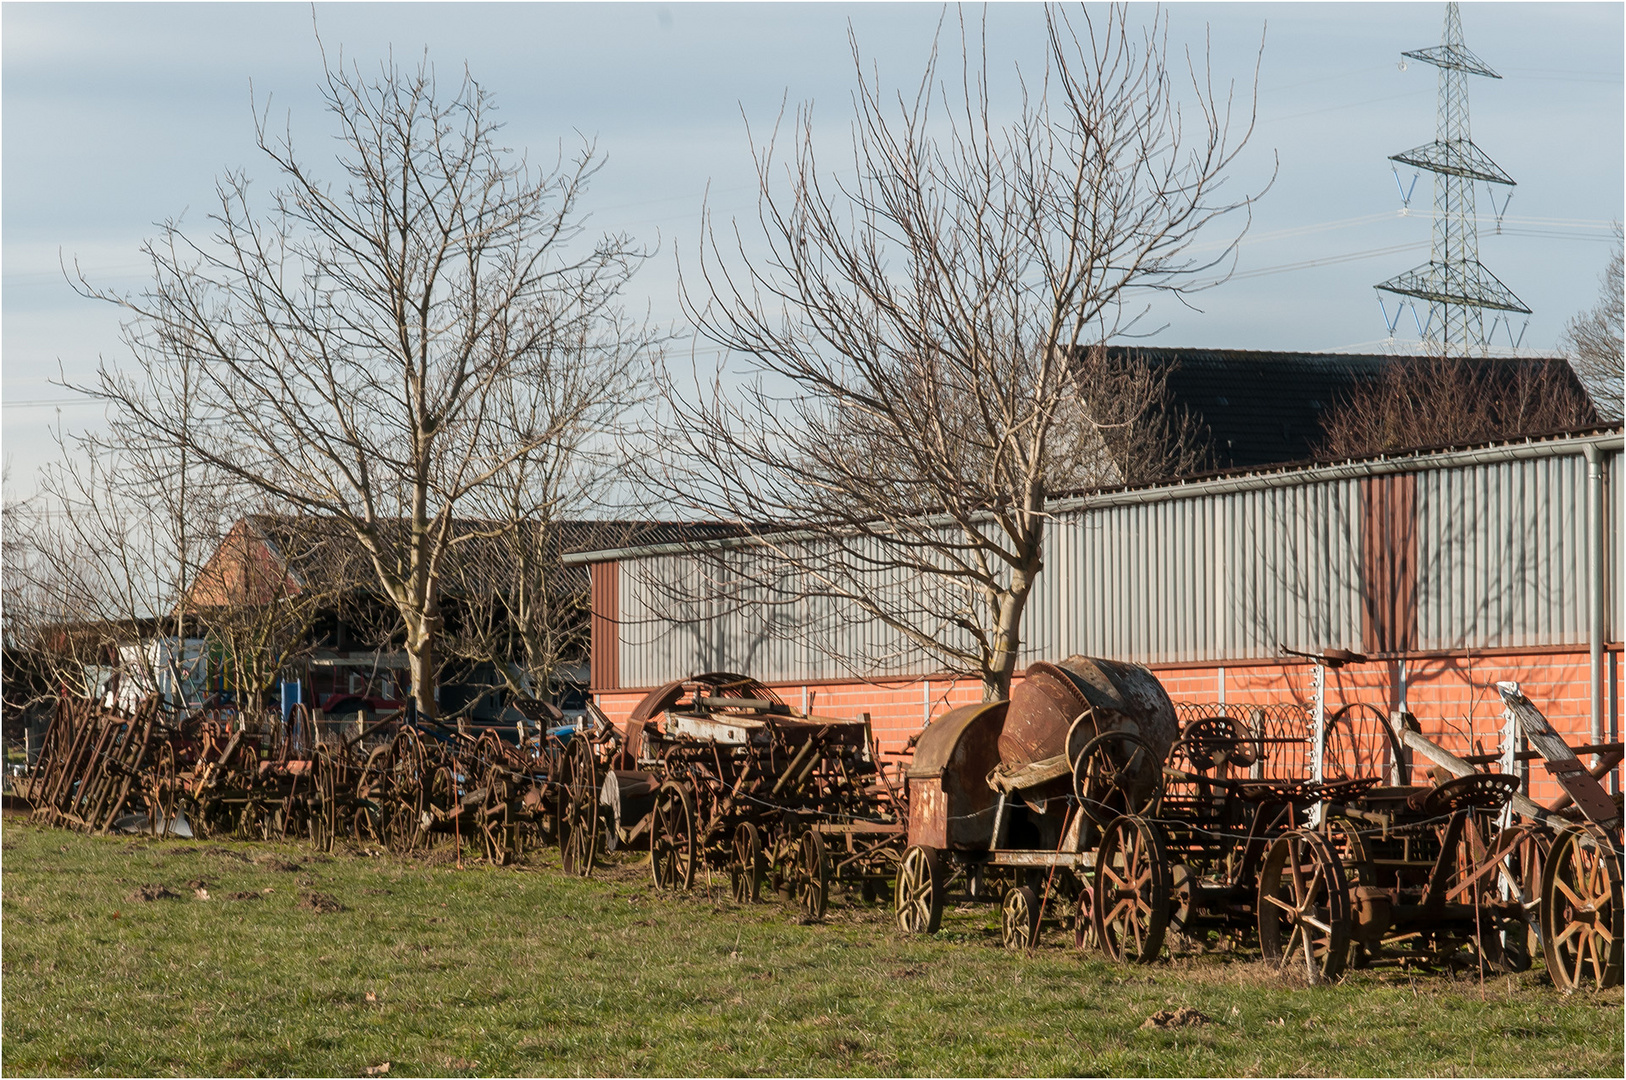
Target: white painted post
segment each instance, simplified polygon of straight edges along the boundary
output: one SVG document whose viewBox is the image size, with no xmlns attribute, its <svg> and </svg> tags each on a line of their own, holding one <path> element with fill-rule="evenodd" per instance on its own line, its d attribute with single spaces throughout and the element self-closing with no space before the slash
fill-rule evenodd
<svg viewBox="0 0 1626 1080">
<path fill-rule="evenodd" d="M 1314 725 L 1312 745 L 1312 780 L 1319 785 L 1323 780 L 1324 758 L 1326 741 L 1325 710 L 1325 666 L 1319 661 L 1314 664 Z M 1317 827 L 1321 824 L 1325 801 L 1318 801 L 1308 815 L 1310 826 Z"/>
</svg>

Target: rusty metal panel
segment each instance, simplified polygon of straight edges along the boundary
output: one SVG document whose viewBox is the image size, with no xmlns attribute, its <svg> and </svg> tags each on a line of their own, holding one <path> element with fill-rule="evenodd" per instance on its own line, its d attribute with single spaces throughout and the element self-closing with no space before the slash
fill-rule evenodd
<svg viewBox="0 0 1626 1080">
<path fill-rule="evenodd" d="M 929 846 L 941 849 L 947 847 L 947 806 L 941 780 L 937 778 L 908 780 L 908 800 L 909 812 L 908 833 L 909 843 Z"/>
<path fill-rule="evenodd" d="M 619 563 L 612 561 L 592 565 L 590 569 L 591 595 L 590 638 L 591 647 L 589 684 L 592 691 L 611 690 L 620 687 L 619 644 L 620 595 L 619 584 Z"/>
<path fill-rule="evenodd" d="M 1417 571 L 1418 647 L 1426 650 L 1585 643 L 1587 635 L 1586 463 L 1581 453 L 1425 471 L 1417 475 L 1418 566 Z"/>
<path fill-rule="evenodd" d="M 1361 480 L 1364 589 L 1362 648 L 1368 654 L 1408 651 L 1415 647 L 1416 635 L 1417 540 L 1416 527 L 1416 473 L 1404 473 Z"/>
</svg>

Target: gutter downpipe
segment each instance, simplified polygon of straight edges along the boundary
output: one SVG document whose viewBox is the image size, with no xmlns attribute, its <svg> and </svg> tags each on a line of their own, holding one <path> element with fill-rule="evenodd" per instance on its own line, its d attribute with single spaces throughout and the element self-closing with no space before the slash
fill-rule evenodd
<svg viewBox="0 0 1626 1080">
<path fill-rule="evenodd" d="M 1586 443 L 1583 448 L 1587 466 L 1586 508 L 1588 543 L 1588 589 L 1590 684 L 1590 735 L 1593 746 L 1603 742 L 1604 685 L 1604 612 L 1606 600 L 1604 574 L 1604 555 L 1605 533 L 1603 515 L 1603 448 L 1595 443 Z"/>
</svg>

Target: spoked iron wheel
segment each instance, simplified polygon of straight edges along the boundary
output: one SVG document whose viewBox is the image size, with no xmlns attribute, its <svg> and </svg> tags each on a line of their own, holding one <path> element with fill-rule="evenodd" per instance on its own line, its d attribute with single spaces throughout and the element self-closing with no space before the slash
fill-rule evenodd
<svg viewBox="0 0 1626 1080">
<path fill-rule="evenodd" d="M 417 815 L 422 835 L 420 839 L 425 848 L 432 847 L 445 836 L 446 824 L 458 808 L 459 794 L 453 768 L 447 765 L 440 765 L 429 771 L 423 798 Z M 454 834 L 459 830 L 454 822 L 451 826 Z M 424 824 L 424 814 L 428 815 L 428 825 Z"/>
<path fill-rule="evenodd" d="M 402 729 L 391 742 L 385 760 L 384 788 L 388 793 L 388 805 L 386 810 L 385 837 L 389 848 L 396 854 L 409 854 L 417 845 L 424 830 L 422 819 L 426 790 L 425 757 L 421 743 L 413 729 Z"/>
<path fill-rule="evenodd" d="M 312 809 L 312 839 L 319 851 L 331 851 L 339 828 L 339 814 L 338 795 L 342 781 L 340 762 L 326 745 L 318 746 L 313 764 L 315 791 L 315 803 Z"/>
<path fill-rule="evenodd" d="M 1257 912 L 1260 943 L 1264 957 L 1282 966 L 1301 961 L 1311 982 L 1334 978 L 1343 970 L 1348 954 L 1351 930 L 1349 889 L 1338 856 L 1322 836 L 1298 829 L 1278 838 L 1270 847 L 1260 871 Z"/>
<path fill-rule="evenodd" d="M 1093 884 L 1087 879 L 1082 879 L 1079 884 L 1079 893 L 1074 918 L 1073 930 L 1075 947 L 1081 950 L 1099 948 L 1099 939 L 1096 928 L 1096 917 Z"/>
<path fill-rule="evenodd" d="M 1073 793 L 1083 811 L 1096 825 L 1104 827 L 1120 816 L 1146 813 L 1155 805 L 1161 792 L 1161 760 L 1139 736 L 1123 731 L 1108 731 L 1093 738 L 1084 746 L 1074 764 Z"/>
<path fill-rule="evenodd" d="M 1392 921 L 1392 903 L 1389 893 L 1377 885 L 1378 878 L 1359 823 L 1341 815 L 1331 814 L 1323 823 L 1321 831 L 1341 868 L 1350 897 L 1350 918 L 1351 930 L 1347 966 L 1358 969 L 1366 967 L 1382 950 L 1382 940 Z"/>
<path fill-rule="evenodd" d="M 591 874 L 598 843 L 599 821 L 598 809 L 599 781 L 592 748 L 587 739 L 579 735 L 573 738 L 566 751 L 563 783 L 560 789 L 560 820 L 559 831 L 562 863 L 566 872 L 585 877 Z"/>
<path fill-rule="evenodd" d="M 1039 902 L 1035 891 L 1027 886 L 1018 886 L 1007 890 L 1002 905 L 1001 927 L 1003 944 L 1007 949 L 1022 950 L 1033 948 L 1038 938 L 1039 920 Z"/>
<path fill-rule="evenodd" d="M 944 877 L 939 853 L 935 848 L 917 845 L 907 849 L 899 864 L 894 893 L 895 915 L 898 927 L 907 934 L 933 934 L 939 929 L 944 902 Z"/>
<path fill-rule="evenodd" d="M 479 825 L 486 858 L 494 865 L 501 866 L 507 865 L 516 857 L 517 839 L 514 820 L 512 781 L 507 772 L 501 765 L 494 764 L 487 770 L 483 785 L 484 796 L 479 811 L 480 816 Z"/>
<path fill-rule="evenodd" d="M 1145 964 L 1154 961 L 1161 951 L 1170 913 L 1170 874 L 1161 839 L 1154 825 L 1138 817 L 1125 815 L 1112 822 L 1106 829 L 1097 857 L 1094 897 L 1096 906 L 1096 935 L 1104 952 L 1117 962 Z"/>
<path fill-rule="evenodd" d="M 829 864 L 825 841 L 819 833 L 810 831 L 803 834 L 796 848 L 792 882 L 793 892 L 803 916 L 811 920 L 823 919 L 827 905 L 829 878 Z"/>
<path fill-rule="evenodd" d="M 1502 955 L 1511 971 L 1529 970 L 1536 952 L 1540 951 L 1542 936 L 1540 915 L 1543 872 L 1551 849 L 1551 838 L 1540 827 L 1524 827 L 1509 853 L 1503 857 L 1498 886 L 1500 894 L 1519 902 L 1523 917 L 1502 928 Z"/>
<path fill-rule="evenodd" d="M 1623 915 L 1621 853 L 1608 833 L 1593 824 L 1568 828 L 1554 840 L 1544 871 L 1541 898 L 1541 920 L 1547 968 L 1555 986 L 1565 990 L 1611 987 L 1622 982 L 1622 929 Z"/>
<path fill-rule="evenodd" d="M 696 861 L 694 815 L 692 799 L 687 789 L 674 781 L 666 781 L 659 789 L 654 807 L 651 834 L 651 864 L 653 881 L 658 890 L 681 891 L 689 889 L 692 884 Z"/>
<path fill-rule="evenodd" d="M 356 808 L 349 822 L 349 832 L 352 839 L 362 843 L 375 843 L 379 842 L 378 813 L 376 808 L 366 805 L 361 805 Z"/>
<path fill-rule="evenodd" d="M 758 902 L 763 875 L 763 851 L 759 831 L 754 823 L 742 822 L 736 829 L 733 840 L 730 873 L 731 892 L 735 902 L 743 904 Z"/>
<path fill-rule="evenodd" d="M 174 830 L 176 811 L 179 802 L 176 760 L 173 747 L 166 741 L 160 745 L 153 768 L 148 797 L 150 830 L 154 836 L 169 836 Z"/>
</svg>

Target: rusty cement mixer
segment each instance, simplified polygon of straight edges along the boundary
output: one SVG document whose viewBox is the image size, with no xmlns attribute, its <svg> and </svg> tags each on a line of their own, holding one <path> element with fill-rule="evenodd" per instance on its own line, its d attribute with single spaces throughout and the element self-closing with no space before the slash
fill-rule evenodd
<svg viewBox="0 0 1626 1080">
<path fill-rule="evenodd" d="M 1179 731 L 1173 704 L 1155 675 L 1142 666 L 1074 655 L 1058 662 L 1032 664 L 1008 701 L 965 706 L 939 716 L 919 736 L 908 776 L 909 846 L 899 870 L 897 901 L 899 925 L 908 932 L 932 932 L 946 900 L 997 900 L 999 889 L 984 871 L 1005 866 L 1011 872 L 1063 868 L 1082 879 L 1093 864 L 1099 829 L 1120 815 L 1146 811 L 1160 794 L 1163 762 Z"/>
</svg>

